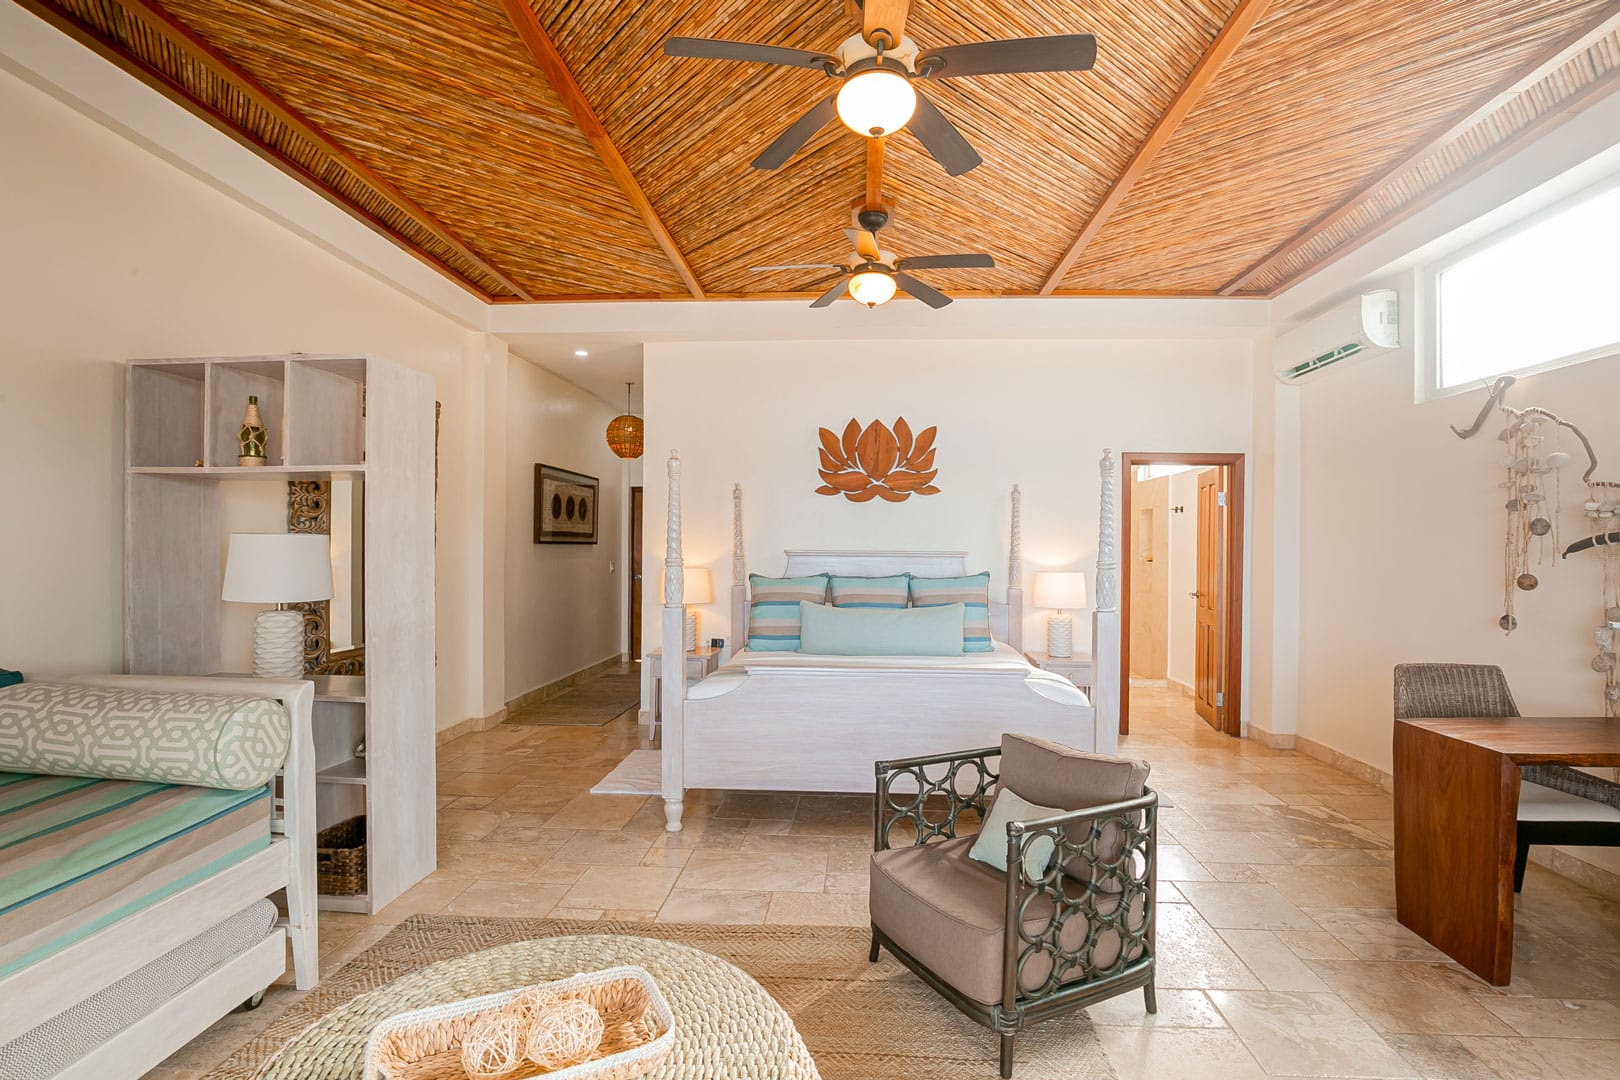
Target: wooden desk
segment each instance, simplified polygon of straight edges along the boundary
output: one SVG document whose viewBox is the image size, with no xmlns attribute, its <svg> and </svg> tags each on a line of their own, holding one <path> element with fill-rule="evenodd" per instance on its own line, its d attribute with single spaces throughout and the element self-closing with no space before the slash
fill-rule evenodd
<svg viewBox="0 0 1620 1080">
<path fill-rule="evenodd" d="M 1514 900 L 1512 883 L 1521 765 L 1620 766 L 1620 722 L 1601 718 L 1472 718 L 1397 720 L 1394 735 L 1396 913 L 1399 921 L 1493 985 L 1508 985 L 1511 975 Z"/>
</svg>

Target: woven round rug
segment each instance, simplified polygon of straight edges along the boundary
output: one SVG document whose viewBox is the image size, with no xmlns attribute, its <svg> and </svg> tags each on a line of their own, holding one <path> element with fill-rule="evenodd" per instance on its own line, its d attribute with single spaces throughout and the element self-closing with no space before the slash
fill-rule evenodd
<svg viewBox="0 0 1620 1080">
<path fill-rule="evenodd" d="M 319 986 L 305 994 L 277 985 L 259 1012 L 231 1014 L 195 1047 L 195 1055 L 173 1063 L 184 1070 L 205 1068 L 207 1080 L 248 1080 L 311 1025 L 405 979 L 414 979 L 432 966 L 482 951 L 551 937 L 611 935 L 658 939 L 720 958 L 749 975 L 786 1010 L 824 1080 L 996 1080 L 998 1043 L 994 1034 L 967 1018 L 885 952 L 876 964 L 868 962 L 869 933 L 865 928 L 844 926 L 658 924 L 455 915 L 416 915 L 408 918 L 340 966 L 325 967 Z M 1114 1080 L 1115 1074 L 1086 1013 L 1078 1010 L 1036 1025 L 1017 1039 L 1016 1080 Z M 361 1080 L 357 1050 L 352 1072 L 334 1074 Z"/>
<path fill-rule="evenodd" d="M 491 948 L 431 965 L 359 997 L 323 1017 L 284 1048 L 259 1074 L 265 1080 L 347 1080 L 364 1075 L 364 1050 L 370 1031 L 383 1019 L 407 1011 L 623 965 L 645 968 L 668 1000 L 675 1019 L 676 1036 L 670 1057 L 646 1075 L 649 1080 L 821 1080 L 810 1056 L 787 1013 L 753 978 L 725 960 L 691 947 L 653 938 L 595 934 L 550 937 Z"/>
</svg>

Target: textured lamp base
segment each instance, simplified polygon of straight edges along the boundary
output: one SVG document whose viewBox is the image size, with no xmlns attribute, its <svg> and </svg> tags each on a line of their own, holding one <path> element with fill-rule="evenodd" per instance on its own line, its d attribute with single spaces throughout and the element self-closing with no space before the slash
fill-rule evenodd
<svg viewBox="0 0 1620 1080">
<path fill-rule="evenodd" d="M 698 632 L 698 615 L 696 609 L 689 608 L 685 610 L 684 645 L 684 651 L 693 652 L 697 648 Z"/>
<path fill-rule="evenodd" d="M 1064 659 L 1072 656 L 1073 623 L 1072 617 L 1062 612 L 1049 617 L 1047 632 L 1047 655 L 1055 659 Z"/>
<path fill-rule="evenodd" d="M 268 610 L 260 613 L 255 620 L 254 651 L 254 674 L 261 678 L 301 678 L 303 674 L 304 648 L 304 618 L 301 612 L 290 610 Z"/>
</svg>

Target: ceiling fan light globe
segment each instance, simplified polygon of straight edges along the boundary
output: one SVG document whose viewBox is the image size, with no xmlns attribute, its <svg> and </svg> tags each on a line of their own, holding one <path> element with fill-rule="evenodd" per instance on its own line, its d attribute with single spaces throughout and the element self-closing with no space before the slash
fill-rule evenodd
<svg viewBox="0 0 1620 1080">
<path fill-rule="evenodd" d="M 842 122 L 851 130 L 864 137 L 887 136 L 901 130 L 911 119 L 916 108 L 917 96 L 907 77 L 898 71 L 880 68 L 863 72 L 847 79 L 837 95 L 837 111 Z"/>
<path fill-rule="evenodd" d="M 849 294 L 858 302 L 873 308 L 889 301 L 896 294 L 896 281 L 889 275 L 879 271 L 863 271 L 852 276 L 848 285 Z"/>
</svg>

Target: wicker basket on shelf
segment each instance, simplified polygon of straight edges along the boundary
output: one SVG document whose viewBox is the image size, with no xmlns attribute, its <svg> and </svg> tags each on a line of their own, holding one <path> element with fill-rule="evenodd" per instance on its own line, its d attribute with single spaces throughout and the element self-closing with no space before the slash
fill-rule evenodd
<svg viewBox="0 0 1620 1080">
<path fill-rule="evenodd" d="M 366 833 L 366 818 L 362 815 L 340 822 L 320 831 L 316 837 L 318 890 L 321 894 L 333 896 L 351 896 L 364 894 L 367 888 Z"/>
<path fill-rule="evenodd" d="M 481 1020 L 573 998 L 593 1007 L 603 1020 L 601 1044 L 587 1060 L 550 1069 L 526 1062 L 502 1077 L 506 1080 L 636 1080 L 663 1062 L 674 1048 L 675 1030 L 673 1012 L 648 972 L 640 967 L 622 966 L 404 1013 L 380 1022 L 369 1035 L 365 1053 L 364 1080 L 469 1080 L 462 1063 L 462 1040 Z"/>
</svg>

